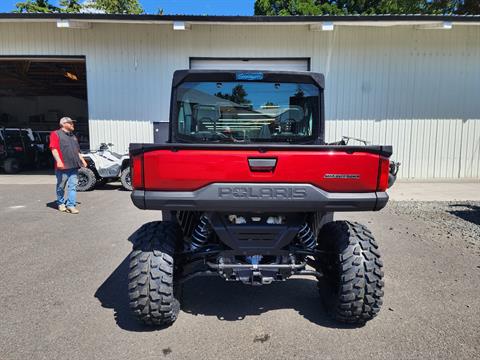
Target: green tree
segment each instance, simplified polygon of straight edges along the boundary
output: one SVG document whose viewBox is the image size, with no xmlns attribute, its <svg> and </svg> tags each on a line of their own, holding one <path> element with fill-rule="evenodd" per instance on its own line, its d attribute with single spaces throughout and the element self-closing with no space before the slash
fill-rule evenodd
<svg viewBox="0 0 480 360">
<path fill-rule="evenodd" d="M 296 91 L 294 95 L 295 98 L 304 98 L 305 96 L 303 89 L 299 86 L 298 86 Z"/>
<path fill-rule="evenodd" d="M 144 11 L 140 4 L 138 0 L 96 0 L 91 6 L 97 9 L 102 10 L 109 14 L 140 14 L 144 13 Z"/>
<path fill-rule="evenodd" d="M 59 7 L 50 4 L 48 0 L 25 0 L 27 1 L 18 2 L 16 5 L 17 10 L 14 12 L 25 13 L 60 13 L 64 12 L 69 13 L 77 13 L 81 11 L 82 7 L 79 0 L 60 0 Z"/>
<path fill-rule="evenodd" d="M 244 85 L 239 84 L 234 87 L 231 94 L 218 92 L 218 93 L 213 94 L 217 97 L 225 99 L 233 102 L 237 104 L 250 104 L 251 102 L 247 98 L 248 94 L 245 90 L 243 86 Z"/>
<path fill-rule="evenodd" d="M 341 9 L 346 13 L 351 14 L 410 14 L 427 13 L 428 5 L 429 0 L 338 0 L 336 2 Z"/>
<path fill-rule="evenodd" d="M 255 0 L 255 15 L 267 15 L 271 16 L 278 15 L 282 16 L 295 15 L 304 15 L 341 14 L 341 12 L 335 1 L 302 0 Z"/>
<path fill-rule="evenodd" d="M 20 2 L 16 3 L 16 7 L 17 9 L 13 12 L 24 13 L 47 13 L 58 12 L 59 9 L 48 2 L 48 0 L 27 0 Z"/>
<path fill-rule="evenodd" d="M 460 4 L 460 1 L 456 0 L 432 0 L 430 4 L 428 4 L 429 11 L 430 13 L 443 14 L 449 14 L 456 13 Z"/>
<path fill-rule="evenodd" d="M 461 3 L 458 7 L 458 13 L 461 14 L 480 14 L 480 1 L 478 0 L 463 0 L 465 1 L 461 1 Z"/>
<path fill-rule="evenodd" d="M 61 0 L 60 2 L 61 12 L 72 13 L 79 13 L 82 9 L 82 5 L 80 4 L 80 0 Z"/>
<path fill-rule="evenodd" d="M 371 14 L 480 14 L 480 0 L 256 0 L 255 5 L 255 15 L 317 15 L 328 14 L 333 15 L 346 14 L 362 14 L 366 15 Z"/>
</svg>

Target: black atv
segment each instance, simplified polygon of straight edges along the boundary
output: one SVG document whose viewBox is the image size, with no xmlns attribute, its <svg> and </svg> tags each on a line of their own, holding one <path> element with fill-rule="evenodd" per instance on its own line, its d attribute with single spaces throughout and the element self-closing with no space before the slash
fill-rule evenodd
<svg viewBox="0 0 480 360">
<path fill-rule="evenodd" d="M 0 166 L 7 174 L 15 174 L 26 168 L 35 168 L 38 161 L 39 151 L 31 129 L 5 128 L 0 128 Z"/>
</svg>

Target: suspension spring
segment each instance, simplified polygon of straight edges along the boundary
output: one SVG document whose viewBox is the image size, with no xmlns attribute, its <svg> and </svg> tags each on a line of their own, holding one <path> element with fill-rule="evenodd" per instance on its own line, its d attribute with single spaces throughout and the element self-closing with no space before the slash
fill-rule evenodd
<svg viewBox="0 0 480 360">
<path fill-rule="evenodd" d="M 312 230 L 308 224 L 309 223 L 305 223 L 300 230 L 297 235 L 297 238 L 300 243 L 308 249 L 314 249 L 316 245 L 316 241 L 314 232 Z"/>
<path fill-rule="evenodd" d="M 210 225 L 208 219 L 205 215 L 202 215 L 197 226 L 195 228 L 192 234 L 190 246 L 191 250 L 196 250 L 203 246 L 207 244 L 211 233 Z"/>
</svg>

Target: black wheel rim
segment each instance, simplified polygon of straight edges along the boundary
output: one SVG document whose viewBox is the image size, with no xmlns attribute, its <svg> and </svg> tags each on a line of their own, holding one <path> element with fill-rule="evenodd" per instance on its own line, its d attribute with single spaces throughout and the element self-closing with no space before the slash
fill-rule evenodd
<svg viewBox="0 0 480 360">
<path fill-rule="evenodd" d="M 88 182 L 88 177 L 83 174 L 79 174 L 78 177 L 78 184 L 80 187 L 84 187 L 86 186 Z"/>
</svg>

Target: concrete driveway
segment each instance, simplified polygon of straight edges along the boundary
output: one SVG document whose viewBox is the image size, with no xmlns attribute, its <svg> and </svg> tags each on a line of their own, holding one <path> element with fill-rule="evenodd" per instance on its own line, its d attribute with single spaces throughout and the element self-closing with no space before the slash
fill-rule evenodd
<svg viewBox="0 0 480 360">
<path fill-rule="evenodd" d="M 480 203 L 425 203 L 391 202 L 382 212 L 342 214 L 338 217 L 360 221 L 367 224 L 378 239 L 385 264 L 385 303 L 379 316 L 362 328 L 347 327 L 330 320 L 321 304 L 315 281 L 309 278 L 299 278 L 263 287 L 250 287 L 213 278 L 198 278 L 185 285 L 183 312 L 173 326 L 159 331 L 143 327 L 130 316 L 126 292 L 129 243 L 126 239 L 142 224 L 159 218 L 159 212 L 140 211 L 133 207 L 128 194 L 114 186 L 79 195 L 81 213 L 77 216 L 60 213 L 52 208 L 53 185 L 4 185 L 0 187 L 0 359 L 349 359 L 471 359 L 480 357 L 480 235 Z"/>
</svg>

